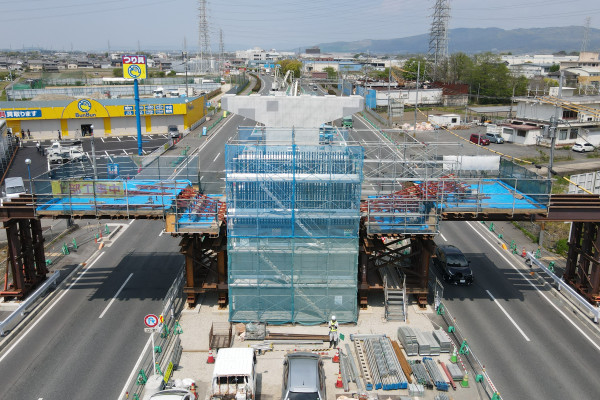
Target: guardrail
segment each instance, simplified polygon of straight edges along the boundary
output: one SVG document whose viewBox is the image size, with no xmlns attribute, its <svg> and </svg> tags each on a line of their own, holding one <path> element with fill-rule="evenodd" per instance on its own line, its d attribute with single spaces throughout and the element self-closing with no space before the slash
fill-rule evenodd
<svg viewBox="0 0 600 400">
<path fill-rule="evenodd" d="M 456 344 L 453 340 L 453 345 L 458 354 L 457 357 L 464 370 L 466 370 L 466 368 L 462 361 L 462 357 L 466 360 L 475 374 L 475 381 L 480 384 L 487 395 L 491 400 L 500 400 L 502 399 L 498 391 L 492 381 L 490 377 L 485 370 L 484 364 L 477 358 L 467 341 L 458 328 L 455 323 L 456 319 L 455 319 L 442 301 L 437 308 L 437 313 L 442 316 L 443 320 L 447 325 L 447 331 L 450 336 L 454 337 Z"/>
<path fill-rule="evenodd" d="M 136 374 L 132 376 L 127 383 L 123 393 L 120 395 L 119 399 L 140 399 L 147 381 L 149 377 L 156 374 L 163 377 L 163 386 L 166 386 L 170 378 L 171 372 L 177 368 L 182 351 L 181 341 L 178 334 L 183 333 L 178 321 L 178 316 L 184 305 L 184 300 L 183 287 L 185 280 L 184 267 L 182 266 L 163 301 L 162 310 L 162 315 L 164 318 L 164 323 L 158 338 L 155 341 L 155 347 L 150 352 L 146 346 L 142 353 L 140 365 L 136 365 Z M 156 360 L 157 366 L 153 365 L 153 356 L 152 352 L 156 352 Z"/>
<path fill-rule="evenodd" d="M 43 294 L 48 290 L 50 286 L 55 287 L 57 279 L 60 275 L 59 271 L 56 271 L 33 293 L 14 311 L 4 320 L 0 324 L 0 336 L 4 336 L 4 332 L 5 328 L 13 322 L 16 318 L 20 318 L 24 317 L 27 308 Z"/>
<path fill-rule="evenodd" d="M 582 296 L 578 293 L 569 285 L 559 277 L 550 269 L 541 262 L 535 258 L 534 254 L 527 251 L 525 260 L 528 265 L 534 265 L 542 270 L 553 280 L 559 291 L 563 290 L 568 293 L 576 304 L 575 305 L 590 312 L 595 323 L 599 323 L 600 313 L 600 307 L 593 306 Z"/>
</svg>

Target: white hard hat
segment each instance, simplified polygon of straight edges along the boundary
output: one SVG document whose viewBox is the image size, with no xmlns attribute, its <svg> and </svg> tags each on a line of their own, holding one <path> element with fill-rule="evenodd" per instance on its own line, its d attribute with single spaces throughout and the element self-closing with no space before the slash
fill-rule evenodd
<svg viewBox="0 0 600 400">
<path fill-rule="evenodd" d="M 333 314 L 331 318 L 334 322 L 336 320 L 336 316 L 334 315 Z"/>
</svg>

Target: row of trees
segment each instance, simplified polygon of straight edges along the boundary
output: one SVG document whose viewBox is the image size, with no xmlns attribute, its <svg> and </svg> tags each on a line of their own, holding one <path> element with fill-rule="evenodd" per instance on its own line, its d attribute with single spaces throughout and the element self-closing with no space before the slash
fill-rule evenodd
<svg viewBox="0 0 600 400">
<path fill-rule="evenodd" d="M 436 80 L 448 83 L 460 83 L 469 85 L 469 93 L 471 98 L 481 104 L 500 103 L 508 102 L 511 96 L 527 95 L 528 79 L 523 76 L 516 77 L 512 75 L 506 64 L 502 62 L 500 56 L 488 52 L 471 56 L 464 53 L 453 53 L 446 62 L 438 67 Z M 420 81 L 433 81 L 433 66 L 422 56 L 408 59 L 403 67 L 401 73 L 404 79 L 412 81 L 416 80 L 418 69 Z M 388 69 L 382 72 L 377 72 L 377 78 L 386 79 L 388 75 Z"/>
</svg>

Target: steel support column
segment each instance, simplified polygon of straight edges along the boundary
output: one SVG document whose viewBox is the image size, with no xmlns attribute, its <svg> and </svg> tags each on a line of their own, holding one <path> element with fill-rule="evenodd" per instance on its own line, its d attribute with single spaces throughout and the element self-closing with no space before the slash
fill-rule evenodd
<svg viewBox="0 0 600 400">
<path fill-rule="evenodd" d="M 3 225 L 6 231 L 7 241 L 7 254 L 4 291 L 0 292 L 0 296 L 7 298 L 23 298 L 40 283 L 45 280 L 47 271 L 45 264 L 45 260 L 43 244 L 44 240 L 42 234 L 40 220 L 31 218 L 29 219 L 12 219 L 4 221 Z"/>
<path fill-rule="evenodd" d="M 572 227 L 566 266 L 565 272 L 563 278 L 567 282 L 592 303 L 597 305 L 600 304 L 600 240 L 599 229 L 600 223 L 596 222 L 574 222 Z"/>
</svg>

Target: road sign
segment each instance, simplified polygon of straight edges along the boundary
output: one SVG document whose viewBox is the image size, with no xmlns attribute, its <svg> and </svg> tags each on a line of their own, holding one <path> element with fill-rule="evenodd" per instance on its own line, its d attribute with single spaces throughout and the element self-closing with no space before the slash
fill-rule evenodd
<svg viewBox="0 0 600 400">
<path fill-rule="evenodd" d="M 149 314 L 145 316 L 144 321 L 145 325 L 149 328 L 153 328 L 158 326 L 159 322 L 159 320 L 157 316 L 153 314 Z"/>
<path fill-rule="evenodd" d="M 150 328 L 144 328 L 144 331 L 147 333 L 158 333 L 162 330 L 161 329 L 160 327 L 154 327 Z"/>
<path fill-rule="evenodd" d="M 143 55 L 122 55 L 123 75 L 124 79 L 146 79 L 147 75 L 146 62 L 146 57 Z"/>
</svg>

